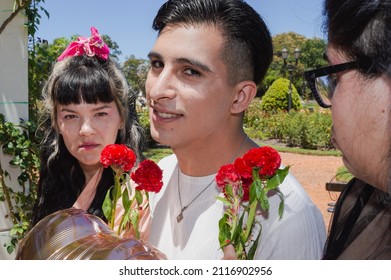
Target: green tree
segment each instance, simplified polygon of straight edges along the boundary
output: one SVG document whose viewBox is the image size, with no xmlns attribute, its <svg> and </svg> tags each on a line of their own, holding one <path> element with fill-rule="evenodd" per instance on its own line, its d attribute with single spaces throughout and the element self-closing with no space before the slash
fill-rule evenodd
<svg viewBox="0 0 391 280">
<path fill-rule="evenodd" d="M 326 42 L 319 38 L 315 38 L 309 39 L 302 35 L 292 32 L 283 33 L 273 36 L 274 53 L 273 62 L 269 68 L 261 88 L 264 93 L 276 79 L 283 77 L 289 79 L 289 72 L 286 66 L 284 66 L 284 61 L 282 57 L 282 51 L 285 47 L 289 52 L 288 63 L 295 64 L 293 53 L 296 48 L 300 48 L 301 55 L 297 65 L 292 73 L 292 81 L 301 96 L 305 97 L 307 93 L 305 82 L 303 78 L 303 73 L 305 69 L 316 67 L 324 66 L 325 62 L 323 59 L 323 54 L 326 47 Z"/>
<path fill-rule="evenodd" d="M 305 69 L 312 68 L 317 68 L 322 67 L 327 65 L 327 61 L 324 58 L 324 54 L 326 50 L 326 43 L 327 42 L 322 39 L 318 38 L 315 38 L 311 39 L 307 39 L 301 47 L 301 55 L 300 60 L 303 64 L 305 68 Z"/>
<path fill-rule="evenodd" d="M 273 60 L 269 68 L 265 78 L 261 90 L 266 91 L 276 79 L 283 77 L 285 78 L 289 78 L 289 73 L 282 57 L 282 51 L 285 47 L 289 52 L 288 63 L 295 64 L 293 57 L 293 51 L 297 48 L 301 49 L 306 40 L 305 36 L 298 34 L 294 32 L 286 32 L 288 33 L 283 33 L 273 36 L 273 43 L 274 53 Z M 302 82 L 302 75 L 304 67 L 300 60 L 292 73 L 292 78 L 293 82 L 297 88 L 301 88 L 300 86 Z"/>
<path fill-rule="evenodd" d="M 280 110 L 288 110 L 288 97 L 290 80 L 284 78 L 280 78 L 273 82 L 273 83 L 266 92 L 262 98 L 261 105 L 261 110 L 269 112 L 276 112 Z M 292 110 L 299 110 L 301 107 L 301 102 L 300 97 L 294 85 L 292 83 Z"/>
<path fill-rule="evenodd" d="M 136 59 L 134 55 L 129 56 L 127 60 L 123 63 L 122 70 L 129 84 L 132 89 L 133 90 L 138 93 L 141 92 L 145 95 L 145 84 L 149 67 L 149 63 L 147 60 L 143 59 Z"/>
</svg>

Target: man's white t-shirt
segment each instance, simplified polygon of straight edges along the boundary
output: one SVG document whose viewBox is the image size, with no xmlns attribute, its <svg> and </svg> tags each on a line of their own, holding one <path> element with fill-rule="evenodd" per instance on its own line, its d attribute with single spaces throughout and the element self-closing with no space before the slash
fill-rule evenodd
<svg viewBox="0 0 391 280">
<path fill-rule="evenodd" d="M 222 259 L 224 253 L 220 248 L 218 237 L 219 230 L 218 223 L 224 212 L 224 207 L 222 202 L 215 198 L 222 195 L 217 185 L 214 181 L 198 198 L 193 201 L 183 213 L 183 220 L 178 223 L 177 218 L 181 209 L 178 190 L 178 170 L 177 159 L 175 155 L 171 155 L 159 161 L 159 165 L 162 169 L 164 185 L 161 191 L 156 194 L 150 193 L 150 206 L 152 221 L 149 242 L 162 252 L 167 255 L 168 259 L 191 260 L 205 260 Z M 262 232 L 257 251 L 254 259 L 272 259 L 276 260 L 291 259 L 321 259 L 326 236 L 324 220 L 319 210 L 313 203 L 307 194 L 293 175 L 289 174 L 280 186 L 280 190 L 284 194 L 285 204 L 283 216 L 280 220 L 278 210 L 280 199 L 276 193 L 269 198 L 270 208 L 268 217 L 257 216 L 262 226 Z M 203 177 L 193 177 L 180 173 L 180 191 L 182 206 L 187 205 L 215 178 L 215 174 Z M 259 227 L 255 230 L 259 232 Z"/>
</svg>

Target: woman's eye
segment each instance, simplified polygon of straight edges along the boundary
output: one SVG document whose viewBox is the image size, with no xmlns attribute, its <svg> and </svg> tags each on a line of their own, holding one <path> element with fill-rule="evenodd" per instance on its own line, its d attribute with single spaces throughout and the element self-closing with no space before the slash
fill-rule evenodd
<svg viewBox="0 0 391 280">
<path fill-rule="evenodd" d="M 76 115 L 66 115 L 65 114 L 64 119 L 73 119 L 77 117 Z"/>
<path fill-rule="evenodd" d="M 103 117 L 109 115 L 105 112 L 98 112 L 96 115 L 96 116 L 101 117 Z"/>
</svg>

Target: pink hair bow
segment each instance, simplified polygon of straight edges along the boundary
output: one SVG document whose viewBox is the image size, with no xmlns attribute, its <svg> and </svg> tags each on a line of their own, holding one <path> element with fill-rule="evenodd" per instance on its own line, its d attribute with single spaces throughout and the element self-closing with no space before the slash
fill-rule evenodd
<svg viewBox="0 0 391 280">
<path fill-rule="evenodd" d="M 69 56 L 80 56 L 84 54 L 91 57 L 95 55 L 102 59 L 107 60 L 109 55 L 110 51 L 107 45 L 103 40 L 95 27 L 91 27 L 91 36 L 87 38 L 85 37 L 78 37 L 77 41 L 70 43 L 63 53 L 59 56 L 57 60 L 60 61 Z"/>
</svg>

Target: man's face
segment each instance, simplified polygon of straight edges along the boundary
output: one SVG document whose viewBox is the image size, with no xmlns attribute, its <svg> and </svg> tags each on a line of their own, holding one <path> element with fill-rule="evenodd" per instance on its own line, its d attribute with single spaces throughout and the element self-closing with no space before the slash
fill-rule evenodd
<svg viewBox="0 0 391 280">
<path fill-rule="evenodd" d="M 235 87 L 228 79 L 227 68 L 221 58 L 221 50 L 223 39 L 218 29 L 212 26 L 201 25 L 188 27 L 180 26 L 167 26 L 159 36 L 149 55 L 151 64 L 146 83 L 146 92 L 148 101 L 151 126 L 151 135 L 157 141 L 173 148 L 186 147 L 193 144 L 199 145 L 225 134 L 230 124 L 230 110 L 233 99 Z"/>
</svg>

